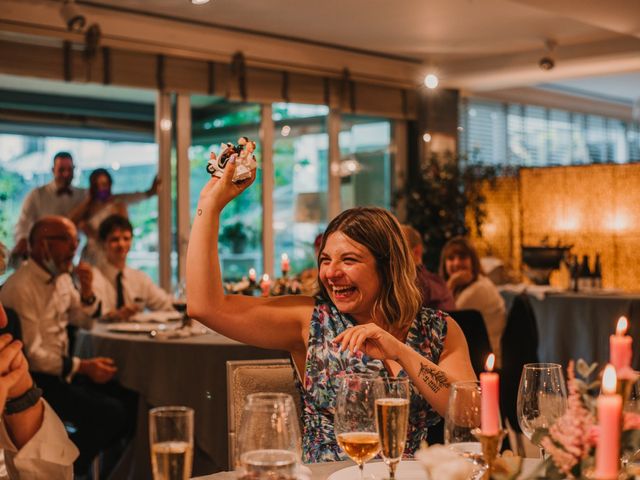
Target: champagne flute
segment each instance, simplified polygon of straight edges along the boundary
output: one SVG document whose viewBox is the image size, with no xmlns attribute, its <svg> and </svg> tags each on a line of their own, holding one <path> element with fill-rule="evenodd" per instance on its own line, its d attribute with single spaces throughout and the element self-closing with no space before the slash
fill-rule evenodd
<svg viewBox="0 0 640 480">
<path fill-rule="evenodd" d="M 149 430 L 151 450 L 151 457 L 153 476 L 153 480 L 188 480 L 191 476 L 193 453 L 194 410 L 188 407 L 176 406 L 152 408 L 149 413 Z"/>
<path fill-rule="evenodd" d="M 293 399 L 290 395 L 282 393 L 255 393 L 247 396 L 240 427 L 238 434 L 236 465 L 240 479 L 259 480 L 263 479 L 267 480 L 277 478 L 283 480 L 296 478 L 301 458 L 301 440 L 297 415 Z"/>
<path fill-rule="evenodd" d="M 338 443 L 344 452 L 357 464 L 360 471 L 360 480 L 364 480 L 364 464 L 375 456 L 381 448 L 375 422 L 375 403 L 374 384 L 375 376 L 363 374 L 348 374 L 340 379 L 337 391 L 334 428 Z"/>
<path fill-rule="evenodd" d="M 524 365 L 519 387 L 517 402 L 517 415 L 520 428 L 530 441 L 536 429 L 549 428 L 563 415 L 567 407 L 567 389 L 561 365 L 552 363 L 535 363 Z M 544 459 L 544 450 L 541 445 L 537 444 L 540 449 L 541 455 Z"/>
<path fill-rule="evenodd" d="M 376 398 L 375 403 L 376 407 L 375 414 L 377 429 L 380 441 L 382 458 L 389 468 L 389 480 L 395 480 L 395 472 L 404 452 L 407 437 L 411 387 L 407 378 L 388 377 L 375 379 L 374 387 Z"/>
</svg>

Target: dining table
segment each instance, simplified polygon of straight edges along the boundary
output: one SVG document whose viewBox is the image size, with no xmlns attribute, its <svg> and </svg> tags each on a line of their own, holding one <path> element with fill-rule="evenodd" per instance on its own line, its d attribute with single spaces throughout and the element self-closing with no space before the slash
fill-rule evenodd
<svg viewBox="0 0 640 480">
<path fill-rule="evenodd" d="M 348 459 L 344 461 L 328 462 L 312 464 L 306 464 L 310 472 L 310 476 L 309 480 L 327 480 L 333 474 L 349 467 L 355 467 L 356 463 Z M 195 477 L 191 480 L 236 480 L 238 477 L 237 472 L 231 471 L 226 471 L 208 475 Z M 529 477 L 540 463 L 540 459 L 530 458 L 524 458 L 523 460 L 521 472 L 518 478 L 524 479 Z M 373 478 L 367 475 L 367 466 L 374 462 L 370 462 L 365 465 L 365 478 Z M 397 480 L 404 480 L 400 472 L 397 476 Z M 425 472 L 424 480 L 428 480 Z M 375 480 L 383 480 L 376 477 Z M 410 480 L 416 480 L 413 476 Z M 358 478 L 357 474 L 354 478 Z"/>
<path fill-rule="evenodd" d="M 596 362 L 603 367 L 609 360 L 609 337 L 615 332 L 617 320 L 622 316 L 626 316 L 629 321 L 628 335 L 635 339 L 640 338 L 640 294 L 603 289 L 592 289 L 578 292 L 563 290 L 547 286 L 517 285 L 508 285 L 499 287 L 508 312 L 516 295 L 525 294 L 534 312 L 538 333 L 538 358 L 539 362 L 558 363 L 566 367 L 570 360 L 582 359 L 589 363 Z M 640 348 L 634 348 L 632 365 L 635 370 L 640 369 Z"/>
<path fill-rule="evenodd" d="M 193 408 L 195 412 L 195 441 L 193 474 L 204 474 L 228 469 L 228 443 L 226 362 L 232 360 L 288 358 L 287 352 L 257 348 L 233 340 L 203 327 L 199 334 L 173 338 L 169 335 L 159 335 L 146 329 L 136 333 L 125 333 L 113 330 L 113 325 L 98 322 L 91 330 L 79 330 L 76 335 L 74 353 L 83 359 L 99 356 L 113 358 L 118 370 L 115 378 L 121 385 L 138 393 L 139 403 L 136 433 L 128 453 L 131 458 L 126 466 L 126 473 L 114 478 L 151 478 L 149 442 L 148 437 L 148 410 L 153 407 L 171 405 L 181 405 Z"/>
</svg>

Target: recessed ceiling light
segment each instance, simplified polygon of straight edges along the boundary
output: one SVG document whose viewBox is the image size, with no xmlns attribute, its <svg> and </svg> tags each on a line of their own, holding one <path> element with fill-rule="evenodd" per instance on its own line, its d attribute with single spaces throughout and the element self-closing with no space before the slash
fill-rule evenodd
<svg viewBox="0 0 640 480">
<path fill-rule="evenodd" d="M 439 82 L 438 78 L 435 74 L 431 73 L 427 75 L 426 74 L 424 81 L 425 86 L 430 89 L 434 89 L 438 86 Z"/>
<path fill-rule="evenodd" d="M 203 5 L 209 2 L 211 0 L 191 0 L 192 4 L 197 5 Z"/>
</svg>

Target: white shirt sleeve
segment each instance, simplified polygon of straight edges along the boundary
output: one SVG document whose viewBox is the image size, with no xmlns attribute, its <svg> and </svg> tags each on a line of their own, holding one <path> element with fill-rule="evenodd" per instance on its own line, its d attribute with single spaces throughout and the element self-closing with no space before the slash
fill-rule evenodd
<svg viewBox="0 0 640 480">
<path fill-rule="evenodd" d="M 27 194 L 23 203 L 18 221 L 16 222 L 14 237 L 16 243 L 24 238 L 28 238 L 29 230 L 37 218 L 38 203 L 38 198 L 37 189 L 34 189 Z"/>
<path fill-rule="evenodd" d="M 146 273 L 139 271 L 141 283 L 143 284 L 144 298 L 145 305 L 148 309 L 156 311 L 166 311 L 173 310 L 172 300 L 172 296 L 163 289 L 154 283 L 153 281 Z"/>
<path fill-rule="evenodd" d="M 40 428 L 30 440 L 19 450 L 15 446 L 3 422 L 0 422 L 0 448 L 4 449 L 6 467 L 10 479 L 31 480 L 71 480 L 73 476 L 73 464 L 79 453 L 77 448 L 69 438 L 63 424 L 48 403 L 43 398 L 44 406 L 44 413 L 43 422 Z"/>
</svg>

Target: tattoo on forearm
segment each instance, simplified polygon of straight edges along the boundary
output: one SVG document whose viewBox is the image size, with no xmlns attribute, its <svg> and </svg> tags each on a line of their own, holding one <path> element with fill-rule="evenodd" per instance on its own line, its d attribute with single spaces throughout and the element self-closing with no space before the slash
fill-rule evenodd
<svg viewBox="0 0 640 480">
<path fill-rule="evenodd" d="M 443 388 L 450 388 L 450 383 L 446 375 L 443 371 L 432 368 L 425 364 L 421 364 L 420 369 L 418 375 L 427 385 L 435 394 Z"/>
<path fill-rule="evenodd" d="M 200 216 L 202 215 L 202 209 L 199 208 L 197 211 L 197 215 Z"/>
</svg>

